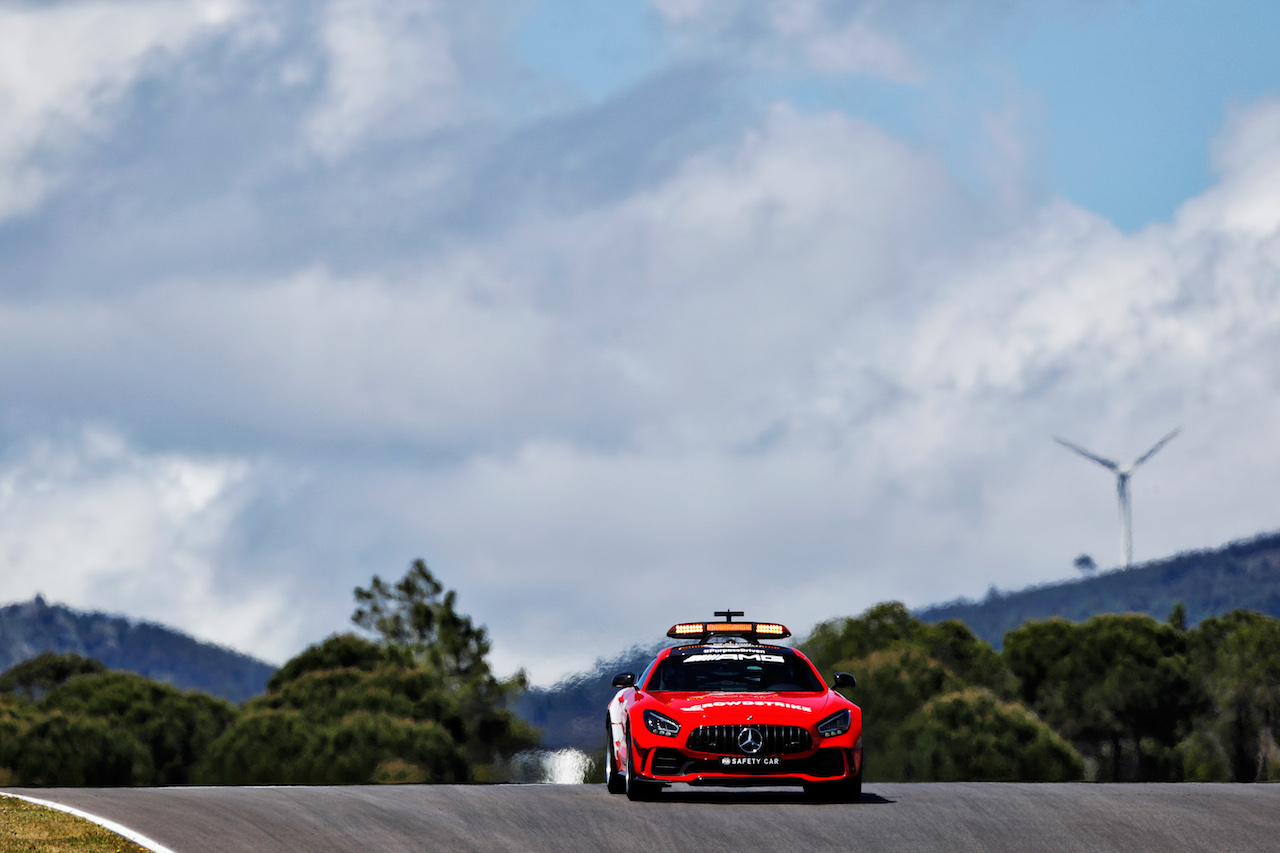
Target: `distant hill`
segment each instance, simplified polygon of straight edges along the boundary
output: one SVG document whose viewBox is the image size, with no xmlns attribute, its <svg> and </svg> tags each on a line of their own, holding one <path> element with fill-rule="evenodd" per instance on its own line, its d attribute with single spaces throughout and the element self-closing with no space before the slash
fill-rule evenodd
<svg viewBox="0 0 1280 853">
<path fill-rule="evenodd" d="M 917 610 L 915 615 L 927 623 L 959 618 L 981 637 L 999 648 L 1005 633 L 1031 619 L 1061 617 L 1077 622 L 1102 613 L 1129 612 L 1145 613 L 1163 621 L 1180 601 L 1186 608 L 1188 626 L 1208 617 L 1240 607 L 1280 618 L 1280 531 L 1233 543 L 1214 550 L 1187 552 L 1127 569 L 1101 573 L 1096 576 L 1027 588 L 1016 592 L 991 591 L 981 602 L 962 599 Z"/>
<path fill-rule="evenodd" d="M 522 694 L 512 709 L 516 714 L 542 731 L 542 746 L 551 749 L 573 747 L 591 752 L 605 744 L 605 709 L 617 690 L 611 683 L 614 675 L 623 672 L 640 673 L 668 642 L 661 642 L 648 646 L 636 645 L 612 659 L 598 659 L 591 669 L 569 677 L 549 688 L 534 687 Z"/>
<path fill-rule="evenodd" d="M 193 637 L 164 626 L 96 612 L 83 612 L 58 604 L 49 605 L 39 595 L 32 601 L 0 607 L 0 672 L 43 652 L 74 653 L 97 659 L 109 668 L 134 672 L 186 690 L 197 690 L 238 703 L 263 692 L 276 667 L 250 656 Z"/>
</svg>

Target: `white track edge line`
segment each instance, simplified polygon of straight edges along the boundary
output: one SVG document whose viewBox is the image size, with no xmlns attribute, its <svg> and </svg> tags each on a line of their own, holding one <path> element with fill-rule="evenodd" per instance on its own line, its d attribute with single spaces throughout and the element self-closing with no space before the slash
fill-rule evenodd
<svg viewBox="0 0 1280 853">
<path fill-rule="evenodd" d="M 155 853 L 176 853 L 173 850 L 131 829 L 113 821 L 64 804 L 9 792 L 0 792 L 1 797 L 10 797 L 71 814 L 94 823 L 139 845 L 147 848 Z"/>
</svg>

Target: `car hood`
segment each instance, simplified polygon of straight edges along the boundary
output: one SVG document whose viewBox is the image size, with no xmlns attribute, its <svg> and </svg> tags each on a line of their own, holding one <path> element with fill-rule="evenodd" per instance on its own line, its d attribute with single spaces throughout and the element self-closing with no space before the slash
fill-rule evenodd
<svg viewBox="0 0 1280 853">
<path fill-rule="evenodd" d="M 748 715 L 759 724 L 771 724 L 806 725 L 821 719 L 832 700 L 830 691 L 822 693 L 807 692 L 751 693 L 681 693 L 673 692 L 651 693 L 649 697 L 671 709 L 679 722 L 722 724 L 745 721 Z"/>
</svg>

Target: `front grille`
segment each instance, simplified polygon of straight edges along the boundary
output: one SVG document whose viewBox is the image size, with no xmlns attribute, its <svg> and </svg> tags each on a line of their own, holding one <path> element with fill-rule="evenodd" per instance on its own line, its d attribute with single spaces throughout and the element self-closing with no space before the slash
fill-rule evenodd
<svg viewBox="0 0 1280 853">
<path fill-rule="evenodd" d="M 696 728 L 688 735 L 687 748 L 692 751 L 721 755 L 744 755 L 743 750 L 737 745 L 743 728 L 751 727 L 760 732 L 764 746 L 754 755 L 783 755 L 808 751 L 813 746 L 808 729 L 798 726 L 772 725 L 748 725 L 707 726 Z"/>
</svg>

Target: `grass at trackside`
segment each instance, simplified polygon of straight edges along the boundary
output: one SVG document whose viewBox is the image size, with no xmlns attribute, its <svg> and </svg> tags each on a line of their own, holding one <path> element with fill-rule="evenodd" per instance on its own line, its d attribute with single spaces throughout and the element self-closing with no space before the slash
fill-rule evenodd
<svg viewBox="0 0 1280 853">
<path fill-rule="evenodd" d="M 0 794 L 0 853 L 151 853 L 147 849 L 110 832 L 91 822 L 69 814 L 5 796 Z"/>
</svg>

